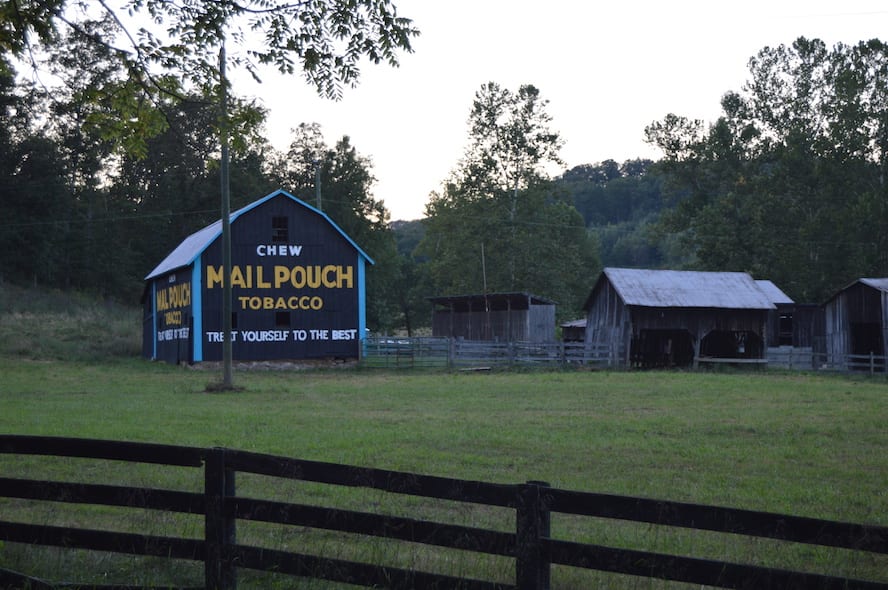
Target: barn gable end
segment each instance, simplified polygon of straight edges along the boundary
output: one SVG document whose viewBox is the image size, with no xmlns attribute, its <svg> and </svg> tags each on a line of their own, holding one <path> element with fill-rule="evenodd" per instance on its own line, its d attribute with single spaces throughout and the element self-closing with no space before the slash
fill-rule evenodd
<svg viewBox="0 0 888 590">
<path fill-rule="evenodd" d="M 888 356 L 888 278 L 860 278 L 838 292 L 824 304 L 827 357 L 833 359 L 847 359 L 848 355 L 859 356 Z"/>
<path fill-rule="evenodd" d="M 365 266 L 374 262 L 325 214 L 283 191 L 276 191 L 231 214 L 232 347 L 234 360 L 245 361 L 324 358 L 358 358 L 366 327 L 365 306 Z M 193 362 L 221 360 L 223 336 L 222 295 L 225 278 L 222 265 L 221 220 L 189 236 L 146 276 L 145 314 L 143 356 L 169 362 Z"/>
</svg>

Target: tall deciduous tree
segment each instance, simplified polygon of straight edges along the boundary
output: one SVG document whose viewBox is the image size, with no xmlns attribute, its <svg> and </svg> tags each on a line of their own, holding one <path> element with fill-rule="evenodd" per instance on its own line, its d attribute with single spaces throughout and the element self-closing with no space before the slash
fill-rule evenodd
<svg viewBox="0 0 888 590">
<path fill-rule="evenodd" d="M 557 300 L 565 314 L 575 312 L 597 269 L 596 248 L 586 232 L 582 218 L 547 176 L 546 165 L 559 163 L 560 136 L 550 128 L 551 118 L 546 110 L 547 103 L 535 87 L 526 84 L 514 93 L 491 82 L 476 93 L 469 119 L 469 140 L 465 155 L 441 193 L 433 195 L 427 207 L 426 232 L 419 252 L 428 259 L 427 266 L 437 292 L 447 294 L 516 291 L 528 291 Z"/>
<path fill-rule="evenodd" d="M 319 207 L 374 260 L 375 265 L 367 274 L 367 318 L 370 329 L 383 331 L 392 329 L 398 322 L 398 289 L 401 279 L 401 269 L 397 252 L 395 237 L 389 225 L 390 214 L 383 201 L 374 197 L 372 189 L 376 179 L 372 174 L 372 162 L 356 150 L 348 136 L 343 137 L 331 148 L 326 144 L 320 127 L 317 123 L 303 124 L 293 130 L 293 139 L 288 152 L 275 167 L 281 176 L 281 184 L 302 199 Z M 318 187 L 320 191 L 320 202 L 316 201 Z"/>
<path fill-rule="evenodd" d="M 33 0 L 23 3 L 10 1 L 0 6 L 0 53 L 29 61 L 38 69 L 41 54 L 32 44 L 64 48 L 72 42 L 84 42 L 111 56 L 126 75 L 124 80 L 103 80 L 92 87 L 94 100 L 114 103 L 114 116 L 94 119 L 94 124 L 116 138 L 129 141 L 130 148 L 143 149 L 137 142 L 158 131 L 144 119 L 153 115 L 143 105 L 157 102 L 166 95 L 179 95 L 181 87 L 192 93 L 212 95 L 211 89 L 219 85 L 218 64 L 219 49 L 227 43 L 239 50 L 230 52 L 229 64 L 244 68 L 258 78 L 263 65 L 289 75 L 299 73 L 324 97 L 340 99 L 344 88 L 358 83 L 361 60 L 398 65 L 398 51 L 412 51 L 411 38 L 419 34 L 410 20 L 399 16 L 391 0 L 314 0 L 310 2 L 288 2 L 284 0 L 180 0 L 126 0 L 119 10 L 104 0 L 97 2 L 74 0 Z"/>
<path fill-rule="evenodd" d="M 798 299 L 818 301 L 855 277 L 888 274 L 888 210 L 885 178 L 888 148 L 888 51 L 881 41 L 862 42 L 855 46 L 837 45 L 830 51 L 822 41 L 800 38 L 793 45 L 762 49 L 750 62 L 751 78 L 740 92 L 728 92 L 722 99 L 723 116 L 711 127 L 673 115 L 647 128 L 648 139 L 665 151 L 663 165 L 674 193 L 682 198 L 677 208 L 668 218 L 672 230 L 683 231 L 701 266 L 714 270 L 746 270 L 776 280 Z"/>
</svg>

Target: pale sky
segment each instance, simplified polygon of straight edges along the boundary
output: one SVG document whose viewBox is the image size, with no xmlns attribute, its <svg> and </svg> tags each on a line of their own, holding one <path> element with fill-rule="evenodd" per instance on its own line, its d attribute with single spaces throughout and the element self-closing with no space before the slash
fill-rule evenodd
<svg viewBox="0 0 888 590">
<path fill-rule="evenodd" d="M 549 102 L 548 111 L 565 144 L 561 154 L 567 168 L 612 159 L 618 162 L 639 157 L 658 159 L 662 155 L 644 142 L 644 127 L 670 113 L 712 122 L 720 115 L 720 99 L 727 90 L 739 90 L 748 77 L 747 61 L 765 46 L 789 45 L 800 36 L 823 39 L 830 48 L 838 42 L 852 45 L 875 37 L 888 42 L 888 6 L 884 0 L 813 0 L 721 2 L 714 0 L 625 0 L 609 2 L 566 0 L 394 0 L 400 16 L 411 18 L 422 34 L 413 40 L 414 54 L 401 54 L 401 67 L 365 64 L 358 87 L 346 90 L 342 101 L 320 99 L 302 78 L 266 73 L 260 86 L 239 79 L 233 92 L 258 99 L 270 110 L 268 137 L 274 146 L 285 151 L 291 140 L 290 130 L 303 122 L 319 122 L 329 146 L 347 134 L 358 152 L 373 162 L 374 196 L 383 200 L 393 219 L 421 219 L 431 191 L 437 191 L 457 164 L 469 139 L 467 121 L 474 95 L 483 83 L 493 81 L 514 91 L 522 84 L 533 84 Z"/>
</svg>

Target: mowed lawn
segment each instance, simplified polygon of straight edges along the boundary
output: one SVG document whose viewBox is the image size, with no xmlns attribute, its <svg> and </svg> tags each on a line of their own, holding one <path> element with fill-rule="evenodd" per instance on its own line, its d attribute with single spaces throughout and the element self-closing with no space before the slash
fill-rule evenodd
<svg viewBox="0 0 888 590">
<path fill-rule="evenodd" d="M 206 393 L 207 385 L 219 379 L 216 372 L 138 361 L 91 364 L 0 359 L 0 433 L 55 435 L 203 446 L 222 446 L 307 459 L 501 483 L 543 480 L 558 488 L 694 502 L 888 526 L 888 382 L 883 378 L 780 373 L 600 372 L 421 373 L 356 370 L 235 372 L 235 383 L 244 390 L 232 393 Z M 0 476 L 13 467 L 0 456 Z M 873 576 L 868 565 L 862 575 Z"/>
</svg>

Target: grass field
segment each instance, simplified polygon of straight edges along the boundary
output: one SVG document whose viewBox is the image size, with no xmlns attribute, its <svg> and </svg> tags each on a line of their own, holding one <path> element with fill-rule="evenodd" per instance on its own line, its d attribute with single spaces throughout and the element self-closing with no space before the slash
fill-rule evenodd
<svg viewBox="0 0 888 590">
<path fill-rule="evenodd" d="M 797 374 L 610 372 L 452 374 L 448 373 L 396 374 L 357 370 L 235 373 L 241 393 L 205 394 L 216 373 L 138 361 L 93 364 L 6 359 L 0 359 L 3 382 L 0 400 L 0 431 L 7 433 L 62 435 L 205 446 L 223 446 L 309 459 L 503 483 L 543 480 L 562 488 L 696 502 L 888 526 L 888 439 L 886 433 L 888 386 L 884 380 Z M 872 577 L 885 562 L 849 563 L 846 571 Z M 813 561 L 815 569 L 840 556 L 814 552 L 786 559 Z M 617 543 L 637 541 L 641 533 L 633 532 Z"/>
<path fill-rule="evenodd" d="M 38 311 L 19 303 L 28 294 L 0 288 L 0 433 L 57 435 L 202 446 L 221 446 L 308 459 L 502 483 L 543 480 L 558 488 L 694 502 L 888 526 L 888 383 L 885 379 L 789 373 L 623 372 L 388 372 L 357 369 L 235 372 L 239 392 L 207 394 L 207 386 L 219 380 L 216 372 L 137 360 L 139 311 L 86 300 L 58 314 L 52 294 Z M 603 521 L 588 523 L 554 521 L 553 532 L 561 538 L 888 581 L 888 559 L 809 547 L 776 548 L 775 543 Z M 133 580 L 162 584 L 187 578 L 199 584 L 200 570 L 162 562 L 0 545 L 0 566 L 32 571 L 52 579 Z M 329 536 L 249 525 L 239 529 L 239 539 L 264 546 L 302 550 L 308 545 L 367 560 L 508 580 L 509 564 L 462 555 L 437 557 L 422 549 L 391 549 L 367 542 L 351 543 Z M 511 528 L 510 517 L 484 511 L 398 504 L 375 493 L 334 491 L 246 478 L 238 484 L 248 493 L 302 502 L 309 500 L 366 510 L 452 518 L 463 524 Z M 153 468 L 112 468 L 80 460 L 54 461 L 0 456 L 0 476 L 131 483 L 199 490 L 202 483 L 183 473 L 159 473 Z M 202 522 L 150 514 L 123 517 L 111 508 L 79 507 L 73 512 L 0 500 L 0 518 L 57 524 L 59 519 L 84 525 L 189 536 L 202 534 Z M 555 571 L 552 588 L 682 588 L 660 582 Z M 310 581 L 256 578 L 244 573 L 239 588 L 329 588 Z"/>
</svg>

